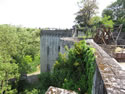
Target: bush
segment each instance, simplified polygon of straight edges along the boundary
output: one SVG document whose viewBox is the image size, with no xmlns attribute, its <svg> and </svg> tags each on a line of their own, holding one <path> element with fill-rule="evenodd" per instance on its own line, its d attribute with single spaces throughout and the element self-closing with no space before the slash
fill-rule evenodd
<svg viewBox="0 0 125 94">
<path fill-rule="evenodd" d="M 56 71 L 59 71 L 59 76 L 62 75 L 61 77 L 65 80 L 63 82 L 61 79 L 61 85 L 63 86 L 60 86 L 60 87 L 72 90 L 76 90 L 75 91 L 80 93 L 83 94 L 87 92 L 89 94 L 91 94 L 93 78 L 93 76 L 95 69 L 95 58 L 93 52 L 94 54 L 94 49 L 90 47 L 86 44 L 84 40 L 78 43 L 74 44 L 74 48 L 72 48 L 68 50 L 68 54 L 67 55 L 63 54 L 64 55 L 60 54 L 59 57 L 54 66 L 54 70 L 53 74 L 55 74 Z M 60 82 L 60 79 L 58 79 L 58 82 Z M 58 78 L 58 74 L 56 77 Z"/>
<path fill-rule="evenodd" d="M 26 94 L 39 94 L 39 91 L 36 89 L 34 89 L 30 91 L 26 90 L 23 92 Z"/>
<path fill-rule="evenodd" d="M 34 58 L 34 59 L 31 63 L 31 70 L 27 73 L 31 73 L 37 71 L 38 64 L 39 66 L 40 64 L 40 55 L 36 55 Z"/>
<path fill-rule="evenodd" d="M 41 91 L 41 92 L 44 92 L 48 90 L 46 89 L 50 88 L 48 87 L 52 85 L 51 74 L 52 73 L 47 72 L 45 73 L 41 73 L 41 75 L 39 75 L 40 86 L 39 87 Z M 43 93 L 43 94 L 44 94 L 45 93 Z"/>
<path fill-rule="evenodd" d="M 77 43 L 74 46 L 74 48 L 69 49 L 67 54 L 62 54 L 60 53 L 58 58 L 55 64 L 54 65 L 53 72 L 51 73 L 43 73 L 39 76 L 41 85 L 40 87 L 41 89 L 46 91 L 49 87 L 49 86 L 53 86 L 62 88 L 70 90 L 73 90 L 79 93 L 80 94 L 85 94 L 83 93 L 91 94 L 92 88 L 93 76 L 95 69 L 95 58 L 93 52 L 94 54 L 94 49 L 90 47 L 86 44 L 84 40 Z"/>
</svg>

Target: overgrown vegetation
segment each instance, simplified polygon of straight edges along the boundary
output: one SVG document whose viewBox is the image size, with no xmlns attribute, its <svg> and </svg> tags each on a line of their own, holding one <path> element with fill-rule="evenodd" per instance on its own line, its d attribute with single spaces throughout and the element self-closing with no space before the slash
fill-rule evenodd
<svg viewBox="0 0 125 94">
<path fill-rule="evenodd" d="M 23 88 L 23 86 L 19 84 L 23 75 L 34 71 L 38 68 L 36 67 L 40 62 L 40 51 L 39 53 L 40 47 L 39 49 L 40 42 L 39 33 L 39 29 L 26 28 L 13 26 L 11 25 L 0 25 L 0 93 L 3 94 L 15 94 L 20 92 L 19 89 L 19 88 Z"/>
<path fill-rule="evenodd" d="M 93 53 L 94 51 L 94 49 L 90 47 L 86 44 L 84 40 L 77 43 L 74 46 L 74 48 L 68 49 L 66 53 L 65 54 L 61 54 L 60 52 L 58 59 L 54 65 L 53 72 L 51 73 L 42 73 L 39 78 L 40 80 L 41 85 L 40 87 L 42 91 L 46 91 L 47 90 L 49 86 L 53 86 L 62 88 L 70 90 L 73 90 L 79 93 L 79 94 L 83 94 L 86 93 L 91 94 L 93 81 L 93 76 L 95 69 L 95 58 Z"/>
</svg>

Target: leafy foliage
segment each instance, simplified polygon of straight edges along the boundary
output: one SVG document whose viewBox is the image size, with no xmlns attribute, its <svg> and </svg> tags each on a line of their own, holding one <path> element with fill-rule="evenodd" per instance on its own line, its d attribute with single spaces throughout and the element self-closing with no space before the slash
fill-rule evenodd
<svg viewBox="0 0 125 94">
<path fill-rule="evenodd" d="M 54 65 L 53 72 L 51 73 L 45 73 L 40 76 L 40 82 L 42 86 L 42 90 L 47 90 L 48 87 L 52 85 L 53 86 L 54 86 L 71 90 L 73 90 L 81 94 L 82 94 L 86 93 L 91 94 L 92 88 L 93 76 L 95 69 L 95 58 L 93 54 L 94 50 L 94 49 L 90 47 L 86 44 L 84 40 L 80 42 L 75 44 L 74 47 L 74 48 L 69 49 L 67 53 L 63 54 L 59 53 L 59 56 L 55 64 Z"/>
<path fill-rule="evenodd" d="M 87 45 L 86 45 L 85 41 L 81 41 L 81 42 L 75 44 L 73 48 L 68 51 L 68 56 L 67 61 L 65 56 L 65 59 L 61 58 L 59 58 L 59 60 L 56 60 L 60 63 L 58 64 L 56 62 L 54 69 L 54 71 L 59 71 L 61 70 L 65 72 L 62 74 L 66 74 L 64 76 L 64 83 L 62 84 L 63 86 L 63 88 L 70 89 L 74 90 L 82 94 L 86 92 L 89 92 L 87 93 L 91 94 L 92 82 L 94 70 L 94 62 L 93 49 L 91 48 Z M 78 88 L 81 88 L 81 91 L 78 91 Z M 64 60 L 63 62 L 60 62 L 60 60 Z M 60 64 L 60 67 L 59 65 Z"/>
<path fill-rule="evenodd" d="M 106 14 L 102 19 L 102 25 L 103 23 L 105 27 L 108 27 L 113 28 L 114 23 L 112 22 L 114 21 L 110 20 L 110 16 L 106 16 Z"/>
<path fill-rule="evenodd" d="M 26 74 L 31 70 L 32 65 L 30 64 L 32 61 L 32 60 L 31 56 L 28 56 L 28 55 L 24 57 L 23 58 L 20 64 L 19 65 L 20 67 L 19 68 L 21 73 Z"/>
<path fill-rule="evenodd" d="M 97 9 L 98 9 L 96 2 L 92 0 L 80 0 L 80 2 L 78 2 L 80 9 L 80 10 L 77 14 L 76 18 L 75 19 L 79 30 L 80 29 L 84 29 L 85 27 L 89 27 L 90 25 L 89 26 L 89 21 L 93 16 L 94 15 L 97 13 Z"/>
<path fill-rule="evenodd" d="M 109 19 L 113 20 L 113 21 L 116 25 L 123 24 L 124 27 L 125 25 L 125 0 L 117 0 L 114 2 L 105 9 L 103 11 L 102 16 L 106 16 L 105 15 L 112 17 Z M 124 30 L 123 29 L 123 31 L 124 31 Z"/>
<path fill-rule="evenodd" d="M 107 28 L 113 28 L 114 22 L 110 19 L 111 17 L 106 15 L 103 17 L 95 16 L 90 19 L 90 24 L 94 26 L 96 27 L 94 28 L 98 28 L 102 25 L 103 25 Z"/>
<path fill-rule="evenodd" d="M 6 93 L 4 94 L 8 93 L 6 94 L 10 93 L 8 94 L 13 94 L 17 92 L 16 88 L 14 89 L 12 89 L 12 87 L 10 83 L 11 79 L 13 79 L 17 80 L 19 77 L 18 69 L 18 65 L 13 63 L 14 64 L 6 63 L 1 63 L 0 66 L 0 92 L 1 94 Z"/>
<path fill-rule="evenodd" d="M 40 49 L 39 46 L 40 42 L 39 33 L 39 29 L 33 29 L 13 26 L 12 25 L 8 25 L 4 24 L 6 25 L 0 25 L 0 92 L 1 94 L 6 93 L 12 94 L 16 94 L 18 91 L 16 90 L 18 85 L 17 81 L 21 79 L 18 78 L 20 78 L 19 76 L 26 73 L 32 72 L 32 70 L 35 70 L 37 65 L 40 60 L 39 56 L 40 57 L 39 53 Z M 36 62 L 38 63 L 35 63 Z"/>
<path fill-rule="evenodd" d="M 24 90 L 26 91 L 22 94 L 39 94 L 39 91 L 37 89 L 33 89 L 32 91 Z"/>
</svg>

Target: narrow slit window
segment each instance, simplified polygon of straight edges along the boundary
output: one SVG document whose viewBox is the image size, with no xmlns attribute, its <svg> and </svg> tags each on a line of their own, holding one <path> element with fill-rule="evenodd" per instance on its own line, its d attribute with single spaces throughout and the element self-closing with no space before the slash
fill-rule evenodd
<svg viewBox="0 0 125 94">
<path fill-rule="evenodd" d="M 60 52 L 60 46 L 58 46 L 58 52 Z"/>
<path fill-rule="evenodd" d="M 49 56 L 49 45 L 47 48 L 47 56 Z"/>
</svg>

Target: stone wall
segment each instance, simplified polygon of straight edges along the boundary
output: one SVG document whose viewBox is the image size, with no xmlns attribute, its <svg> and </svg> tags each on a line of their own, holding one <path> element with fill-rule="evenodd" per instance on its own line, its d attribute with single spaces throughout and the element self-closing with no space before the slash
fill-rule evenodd
<svg viewBox="0 0 125 94">
<path fill-rule="evenodd" d="M 41 68 L 41 72 L 51 71 L 49 70 L 51 70 L 54 63 L 58 56 L 58 52 L 59 53 L 61 48 L 60 45 L 60 38 L 63 37 L 72 37 L 72 30 L 43 30 L 41 31 L 40 44 L 40 58 Z"/>
<path fill-rule="evenodd" d="M 108 55 L 102 48 L 93 41 L 91 40 L 86 41 L 93 47 L 96 49 L 95 55 L 96 57 L 96 62 L 97 66 L 96 71 L 94 77 L 93 84 L 94 82 L 93 87 L 93 94 L 125 94 L 125 71 L 121 65 L 113 58 Z"/>
<path fill-rule="evenodd" d="M 107 92 L 103 81 L 98 67 L 96 64 L 96 68 L 95 73 L 93 79 L 92 93 L 93 94 L 107 94 Z"/>
</svg>

